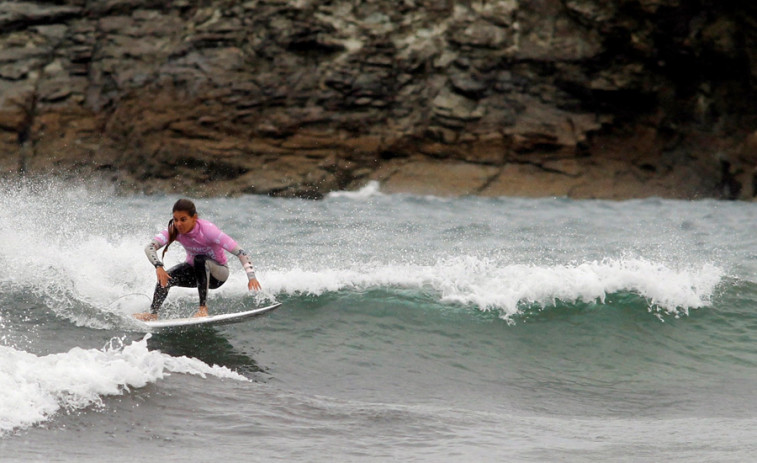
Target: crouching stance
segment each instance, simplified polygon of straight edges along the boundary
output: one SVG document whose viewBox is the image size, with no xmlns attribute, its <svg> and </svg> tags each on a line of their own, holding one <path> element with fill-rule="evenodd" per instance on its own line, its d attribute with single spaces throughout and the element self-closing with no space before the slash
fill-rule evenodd
<svg viewBox="0 0 757 463">
<path fill-rule="evenodd" d="M 198 218 L 195 206 L 189 199 L 181 199 L 173 205 L 173 217 L 169 222 L 167 227 L 152 239 L 145 249 L 146 256 L 155 267 L 158 281 L 156 285 L 150 312 L 135 314 L 136 318 L 147 321 L 157 319 L 159 309 L 166 298 L 171 287 L 197 287 L 199 295 L 199 307 L 195 316 L 208 316 L 207 299 L 208 290 L 217 288 L 224 284 L 229 275 L 228 263 L 224 250 L 238 257 L 248 276 L 248 290 L 260 290 L 261 286 L 256 278 L 254 269 L 248 254 L 232 239 L 211 222 Z M 165 246 L 162 256 L 173 241 L 177 241 L 182 244 L 187 253 L 186 261 L 173 267 L 166 271 L 157 253 L 160 248 Z"/>
</svg>

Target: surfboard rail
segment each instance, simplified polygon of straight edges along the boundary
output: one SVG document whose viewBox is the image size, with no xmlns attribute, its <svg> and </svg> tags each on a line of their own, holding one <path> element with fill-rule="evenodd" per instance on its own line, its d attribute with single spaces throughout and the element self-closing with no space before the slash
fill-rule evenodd
<svg viewBox="0 0 757 463">
<path fill-rule="evenodd" d="M 144 325 L 145 331 L 153 332 L 160 331 L 185 329 L 194 327 L 222 325 L 227 324 L 238 323 L 254 317 L 260 316 L 272 311 L 281 306 L 281 303 L 276 303 L 269 306 L 253 309 L 247 311 L 231 313 L 212 315 L 205 317 L 180 318 L 149 321 L 145 321 L 135 320 L 140 326 Z"/>
</svg>

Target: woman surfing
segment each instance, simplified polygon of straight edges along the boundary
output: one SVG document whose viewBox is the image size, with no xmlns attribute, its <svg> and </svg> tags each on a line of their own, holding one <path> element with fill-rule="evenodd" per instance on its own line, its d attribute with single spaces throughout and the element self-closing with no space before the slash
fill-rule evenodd
<svg viewBox="0 0 757 463">
<path fill-rule="evenodd" d="M 197 287 L 199 294 L 199 307 L 195 317 L 208 317 L 207 294 L 209 289 L 216 289 L 225 283 L 229 275 L 229 270 L 224 250 L 238 257 L 248 277 L 248 290 L 260 290 L 261 286 L 256 278 L 254 268 L 247 253 L 232 239 L 211 222 L 198 218 L 194 203 L 187 199 L 180 199 L 173 205 L 173 217 L 166 228 L 154 237 L 146 247 L 145 252 L 150 262 L 156 267 L 157 281 L 150 312 L 134 314 L 137 319 L 144 321 L 157 320 L 160 307 L 167 296 L 170 288 L 174 286 L 187 287 Z M 180 242 L 187 252 L 186 261 L 166 270 L 156 252 L 165 245 L 161 258 L 165 256 L 166 251 L 173 241 Z"/>
</svg>

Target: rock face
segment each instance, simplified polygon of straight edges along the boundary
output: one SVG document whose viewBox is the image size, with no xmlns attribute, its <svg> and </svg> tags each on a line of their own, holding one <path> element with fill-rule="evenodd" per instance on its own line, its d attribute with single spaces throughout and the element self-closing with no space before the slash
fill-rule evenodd
<svg viewBox="0 0 757 463">
<path fill-rule="evenodd" d="M 757 160 L 757 9 L 753 1 L 665 0 L 231 0 L 65 0 L 38 2 L 0 0 L 0 168 L 6 177 L 47 173 L 114 181 L 125 191 L 166 191 L 202 195 L 253 193 L 317 198 L 332 190 L 356 188 L 369 180 L 380 180 L 383 190 L 421 193 L 619 198 L 651 196 L 753 198 Z"/>
</svg>

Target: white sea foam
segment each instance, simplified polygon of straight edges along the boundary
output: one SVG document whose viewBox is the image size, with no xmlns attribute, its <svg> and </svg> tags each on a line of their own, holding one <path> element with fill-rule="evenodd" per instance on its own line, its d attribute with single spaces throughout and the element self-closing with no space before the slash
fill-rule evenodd
<svg viewBox="0 0 757 463">
<path fill-rule="evenodd" d="M 377 181 L 370 181 L 364 186 L 356 191 L 340 191 L 332 192 L 327 195 L 327 198 L 339 198 L 360 199 L 364 199 L 376 196 L 383 195 L 380 191 L 380 183 Z"/>
<path fill-rule="evenodd" d="M 211 375 L 216 377 L 247 381 L 244 377 L 225 367 L 208 365 L 199 360 L 185 357 L 173 357 L 157 351 L 148 351 L 146 338 L 121 347 L 120 342 L 112 342 L 102 350 L 74 348 L 67 352 L 40 356 L 5 346 L 0 346 L 0 404 L 0 435 L 16 429 L 24 428 L 46 421 L 60 411 L 69 411 L 101 406 L 105 396 L 121 395 L 135 388 L 140 388 L 164 378 L 172 373 L 190 374 L 204 377 Z"/>
<path fill-rule="evenodd" d="M 6 270 L 0 277 L 0 284 L 10 290 L 31 294 L 58 315 L 69 319 L 78 325 L 96 328 L 114 328 L 105 316 L 109 312 L 117 312 L 121 315 L 145 310 L 150 300 L 140 299 L 141 306 L 130 307 L 131 312 L 113 309 L 113 303 L 126 295 L 151 291 L 156 279 L 141 251 L 149 238 L 161 225 L 146 223 L 139 217 L 127 217 L 124 211 L 105 202 L 97 202 L 98 195 L 85 189 L 69 188 L 52 185 L 47 192 L 42 185 L 29 190 L 22 187 L 0 194 L 0 262 Z M 168 253 L 175 261 L 181 253 L 180 249 L 173 249 Z M 28 207 L 32 201 L 35 205 L 33 210 Z"/>
<path fill-rule="evenodd" d="M 518 313 L 522 304 L 534 303 L 546 307 L 558 300 L 569 302 L 604 300 L 606 295 L 622 291 L 634 292 L 649 300 L 650 308 L 678 314 L 707 305 L 716 287 L 724 275 L 723 270 L 711 265 L 686 268 L 677 268 L 641 259 L 612 259 L 564 265 L 504 265 L 476 257 L 462 257 L 443 260 L 433 265 L 396 264 L 392 265 L 373 264 L 340 269 L 305 270 L 297 269 L 268 272 L 265 276 L 267 289 L 275 293 L 318 295 L 347 289 L 362 290 L 384 287 L 430 289 L 438 294 L 441 301 L 474 305 L 483 310 L 498 310 L 506 319 Z"/>
</svg>

